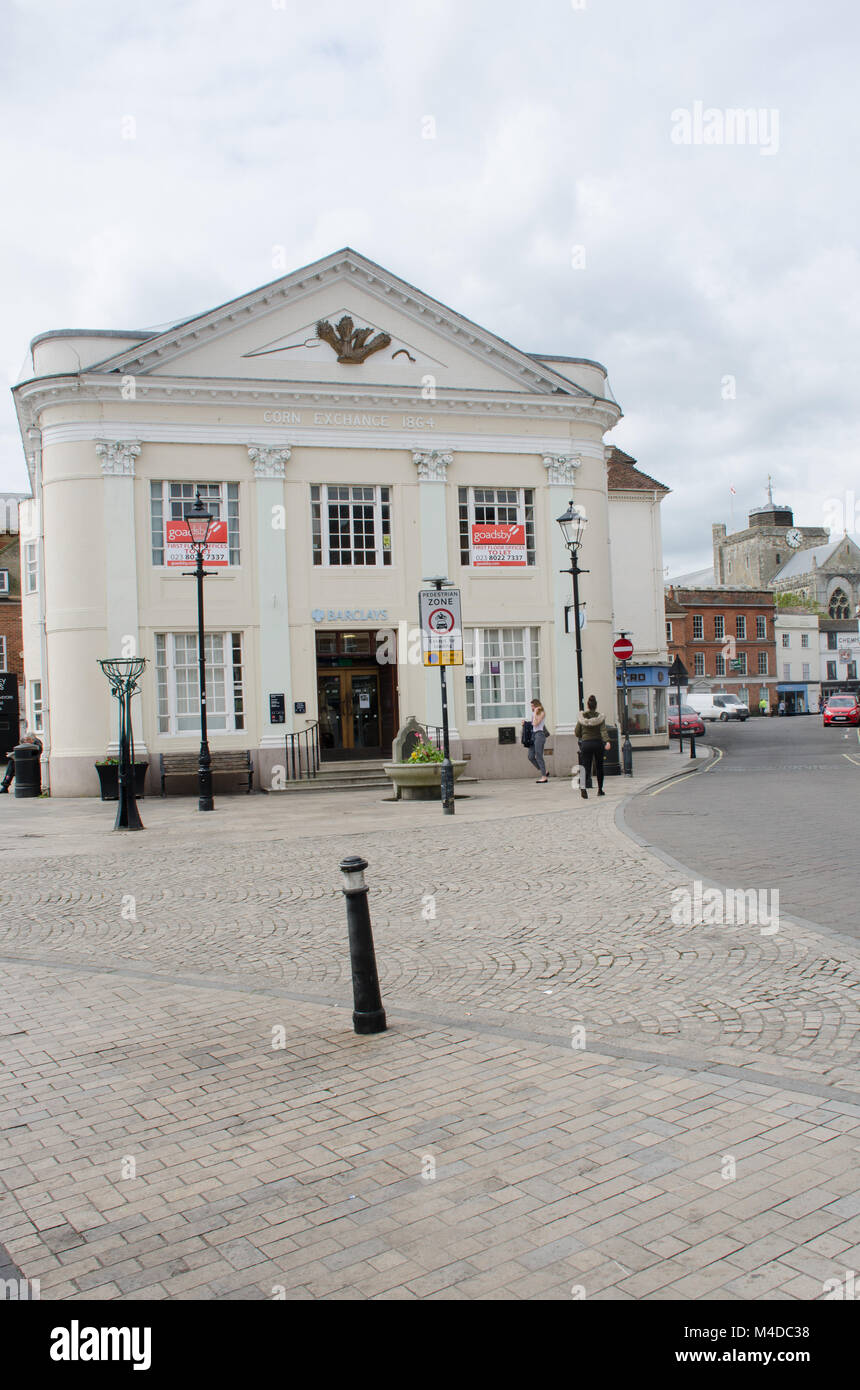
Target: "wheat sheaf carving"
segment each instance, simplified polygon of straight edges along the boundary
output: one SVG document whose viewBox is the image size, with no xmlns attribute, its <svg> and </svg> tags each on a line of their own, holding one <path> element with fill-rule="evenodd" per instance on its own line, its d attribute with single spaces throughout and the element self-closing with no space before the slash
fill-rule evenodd
<svg viewBox="0 0 860 1390">
<path fill-rule="evenodd" d="M 368 356 L 389 346 L 392 340 L 386 332 L 380 332 L 371 338 L 372 328 L 356 329 L 353 320 L 347 316 L 343 316 L 334 329 L 328 320 L 320 320 L 316 326 L 317 337 L 329 344 L 336 353 L 338 362 L 345 364 L 359 364 L 364 362 Z"/>
</svg>

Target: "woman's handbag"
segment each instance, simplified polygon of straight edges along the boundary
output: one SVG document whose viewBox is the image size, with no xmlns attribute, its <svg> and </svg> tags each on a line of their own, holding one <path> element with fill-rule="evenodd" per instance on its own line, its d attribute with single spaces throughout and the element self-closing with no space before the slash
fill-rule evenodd
<svg viewBox="0 0 860 1390">
<path fill-rule="evenodd" d="M 533 746 L 534 740 L 533 725 L 531 721 L 523 721 L 522 727 L 521 740 L 522 746 L 529 748 Z"/>
</svg>

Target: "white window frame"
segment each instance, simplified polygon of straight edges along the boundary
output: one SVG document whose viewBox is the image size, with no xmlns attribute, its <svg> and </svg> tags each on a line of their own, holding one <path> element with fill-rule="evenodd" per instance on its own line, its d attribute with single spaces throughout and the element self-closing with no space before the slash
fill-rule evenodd
<svg viewBox="0 0 860 1390">
<path fill-rule="evenodd" d="M 26 542 L 24 548 L 24 592 L 28 595 L 39 593 L 39 585 L 38 542 Z"/>
<path fill-rule="evenodd" d="M 7 638 L 5 634 L 0 634 L 0 671 L 6 672 L 8 668 L 6 664 L 7 660 Z"/>
<path fill-rule="evenodd" d="M 153 480 L 150 484 L 151 563 L 156 568 L 165 567 L 165 521 L 185 515 L 194 505 L 198 488 L 203 504 L 215 520 L 226 520 L 228 525 L 228 568 L 238 568 L 241 564 L 240 517 L 240 486 L 238 482 L 225 482 L 174 480 Z M 181 495 L 172 495 L 172 489 L 181 489 Z"/>
<path fill-rule="evenodd" d="M 756 634 L 757 640 L 767 640 L 767 620 L 766 615 L 756 615 Z"/>
<path fill-rule="evenodd" d="M 783 632 L 781 636 L 781 644 L 783 648 L 789 648 L 791 644 L 790 641 L 790 632 Z"/>
<path fill-rule="evenodd" d="M 694 670 L 693 674 L 696 676 L 703 676 L 706 674 L 705 667 L 705 654 L 702 652 L 695 653 L 693 658 L 694 662 Z"/>
<path fill-rule="evenodd" d="M 758 653 L 758 666 L 759 668 L 757 674 L 762 675 L 769 675 L 768 662 L 768 654 L 766 651 Z"/>
<path fill-rule="evenodd" d="M 808 632 L 802 632 L 801 635 L 801 648 L 810 648 L 809 634 Z"/>
<path fill-rule="evenodd" d="M 811 663 L 802 663 L 802 681 L 808 681 L 811 679 Z"/>
<path fill-rule="evenodd" d="M 531 699 L 540 697 L 540 628 L 536 626 L 512 625 L 505 627 L 477 627 L 464 629 L 467 723 L 499 725 L 529 717 Z M 484 701 L 484 679 L 498 682 L 499 692 L 511 694 L 521 690 L 523 699 Z M 517 679 L 517 671 L 511 668 L 514 663 L 522 663 L 522 680 Z M 514 712 L 496 713 L 500 705 L 514 706 Z M 505 653 L 505 646 L 512 648 L 517 644 L 517 638 L 521 639 L 521 650 Z M 491 665 L 499 663 L 499 673 L 491 673 Z M 498 654 L 492 654 L 498 647 Z"/>
<path fill-rule="evenodd" d="M 692 620 L 693 625 L 692 632 L 693 641 L 704 641 L 704 619 L 702 614 L 694 614 Z"/>
<path fill-rule="evenodd" d="M 672 643 L 673 641 L 673 625 L 671 620 L 666 620 L 666 634 L 667 642 Z"/>
<path fill-rule="evenodd" d="M 747 624 L 745 615 L 736 614 L 736 640 L 747 640 Z"/>
<path fill-rule="evenodd" d="M 192 737 L 201 735 L 196 631 L 156 633 L 156 674 L 157 730 L 161 737 Z M 212 651 L 218 641 L 220 659 L 217 664 L 206 658 L 207 734 L 215 736 L 243 731 L 245 727 L 244 674 L 244 641 L 242 632 L 206 632 L 206 645 Z M 179 643 L 183 658 L 193 646 L 193 657 L 177 664 L 177 647 Z M 189 679 L 178 683 L 176 674 L 179 669 L 192 672 Z M 238 647 L 238 662 L 234 659 Z M 189 702 L 188 691 L 194 697 Z"/>
<path fill-rule="evenodd" d="M 725 640 L 725 617 L 721 614 L 714 615 L 714 636 L 715 640 Z"/>
<path fill-rule="evenodd" d="M 313 567 L 334 570 L 390 569 L 394 563 L 392 528 L 393 488 L 387 484 L 335 483 L 311 484 L 311 538 Z M 330 543 L 330 510 L 331 506 L 348 508 L 350 552 L 351 559 L 348 564 L 332 561 Z M 355 507 L 367 507 L 372 505 L 373 551 L 364 546 L 359 547 L 362 554 L 373 554 L 373 562 L 363 561 L 357 564 L 355 560 L 357 532 Z M 332 495 L 332 490 L 345 490 L 350 495 L 342 497 Z M 357 495 L 372 492 L 372 497 Z"/>
<path fill-rule="evenodd" d="M 533 569 L 536 563 L 535 510 L 535 489 L 508 487 L 501 485 L 469 485 L 458 488 L 458 520 L 460 565 L 482 570 L 494 567 L 475 564 L 472 547 L 472 526 L 478 524 L 475 514 L 476 506 L 493 508 L 516 509 L 516 519 L 506 516 L 504 523 L 524 526 L 526 557 L 526 565 L 514 568 Z M 475 492 L 496 494 L 494 500 L 476 502 Z M 515 502 L 508 499 L 499 500 L 499 494 L 516 494 Z M 461 496 L 465 491 L 467 495 L 465 504 Z M 467 528 L 465 538 L 463 534 L 464 523 Z M 468 551 L 468 563 L 463 557 Z M 509 566 L 504 569 L 509 573 Z"/>
<path fill-rule="evenodd" d="M 6 568 L 0 568 L 0 594 L 9 594 L 11 586 L 10 575 L 10 571 Z"/>
<path fill-rule="evenodd" d="M 31 725 L 33 732 L 39 733 L 44 732 L 44 710 L 42 692 L 42 680 L 31 680 L 29 688 Z"/>
<path fill-rule="evenodd" d="M 721 653 L 717 653 L 715 659 L 715 676 L 726 676 L 726 662 L 725 657 Z"/>
</svg>

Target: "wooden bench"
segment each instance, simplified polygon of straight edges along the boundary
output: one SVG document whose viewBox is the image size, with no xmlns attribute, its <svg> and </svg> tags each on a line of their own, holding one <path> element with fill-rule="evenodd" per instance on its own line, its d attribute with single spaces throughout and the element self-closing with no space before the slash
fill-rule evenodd
<svg viewBox="0 0 860 1390">
<path fill-rule="evenodd" d="M 250 750 L 237 750 L 233 751 L 219 751 L 211 754 L 211 774 L 233 774 L 247 779 L 246 793 L 252 792 L 254 769 Z M 167 776 L 197 776 L 200 756 L 196 753 L 183 753 L 165 754 L 161 753 L 160 758 L 161 796 L 166 797 L 165 783 Z"/>
</svg>

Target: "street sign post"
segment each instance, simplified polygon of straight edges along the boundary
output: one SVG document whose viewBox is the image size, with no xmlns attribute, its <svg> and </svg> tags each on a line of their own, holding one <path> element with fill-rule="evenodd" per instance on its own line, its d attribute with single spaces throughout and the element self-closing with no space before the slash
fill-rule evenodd
<svg viewBox="0 0 860 1390">
<path fill-rule="evenodd" d="M 464 661 L 460 590 L 448 586 L 445 579 L 435 578 L 431 581 L 436 587 L 419 592 L 419 620 L 422 637 L 423 665 L 438 666 L 440 673 L 444 757 L 441 771 L 440 786 L 443 813 L 455 814 L 453 768 L 450 757 L 446 671 L 449 665 L 462 665 Z"/>
<path fill-rule="evenodd" d="M 623 730 L 624 740 L 622 747 L 622 763 L 624 775 L 632 775 L 632 747 L 629 736 L 628 697 L 628 677 L 627 662 L 633 654 L 634 648 L 625 630 L 622 630 L 613 647 L 613 653 L 617 661 L 621 661 L 622 667 L 624 726 Z"/>
<path fill-rule="evenodd" d="M 682 695 L 681 694 L 682 686 L 686 686 L 688 682 L 688 672 L 679 656 L 676 656 L 669 670 L 669 678 L 671 683 L 676 686 L 678 705 L 679 733 L 679 752 L 683 753 Z"/>
</svg>

